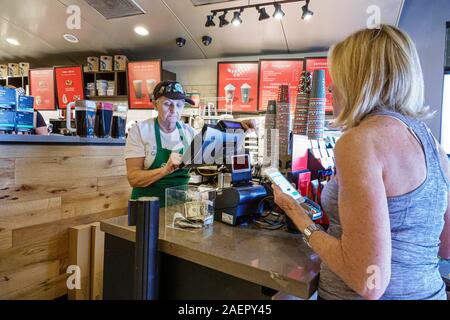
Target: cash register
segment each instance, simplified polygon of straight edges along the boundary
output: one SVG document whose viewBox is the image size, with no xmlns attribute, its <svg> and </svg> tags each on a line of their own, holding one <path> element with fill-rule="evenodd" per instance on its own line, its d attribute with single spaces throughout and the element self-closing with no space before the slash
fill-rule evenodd
<svg viewBox="0 0 450 320">
<path fill-rule="evenodd" d="M 232 156 L 232 187 L 228 188 L 224 188 L 217 191 L 215 203 L 215 220 L 234 226 L 251 221 L 258 218 L 262 215 L 259 211 L 259 202 L 269 195 L 265 187 L 261 185 L 255 185 L 251 182 L 252 178 L 252 172 L 250 158 L 248 154 Z"/>
</svg>

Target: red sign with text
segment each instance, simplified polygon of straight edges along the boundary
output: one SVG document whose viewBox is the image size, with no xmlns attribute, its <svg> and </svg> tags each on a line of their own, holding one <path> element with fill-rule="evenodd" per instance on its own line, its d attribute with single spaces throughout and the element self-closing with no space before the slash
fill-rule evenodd
<svg viewBox="0 0 450 320">
<path fill-rule="evenodd" d="M 132 62 L 128 63 L 128 77 L 129 99 L 129 109 L 154 109 L 155 107 L 152 100 L 153 98 L 153 92 L 157 84 L 161 82 L 162 75 L 161 72 L 161 60 L 151 60 L 153 61 Z"/>
<path fill-rule="evenodd" d="M 306 61 L 306 71 L 308 71 L 312 73 L 316 70 L 318 70 L 322 69 L 326 70 L 326 98 L 327 96 L 326 111 L 329 112 L 333 112 L 332 98 L 332 94 L 329 89 L 332 83 L 331 78 L 329 71 L 328 64 L 328 59 L 326 58 L 307 58 Z"/>
<path fill-rule="evenodd" d="M 260 63 L 260 86 L 259 109 L 261 111 L 267 110 L 268 102 L 271 100 L 277 100 L 279 88 L 282 85 L 290 85 L 290 102 L 294 109 L 295 105 L 300 81 L 301 72 L 303 71 L 304 64 L 303 60 L 262 60 Z"/>
<path fill-rule="evenodd" d="M 258 102 L 258 82 L 259 66 L 258 62 L 238 62 L 234 63 L 219 63 L 218 66 L 218 91 L 217 89 L 219 99 L 218 104 L 218 110 L 221 112 L 257 112 Z"/>
<path fill-rule="evenodd" d="M 49 68 L 47 69 L 32 69 L 29 71 L 30 93 L 35 99 L 34 110 L 56 110 L 55 100 L 54 79 L 54 68 Z"/>
<path fill-rule="evenodd" d="M 66 109 L 67 104 L 80 100 L 84 100 L 83 75 L 82 66 L 77 66 L 75 67 L 59 67 L 55 68 L 55 76 L 57 89 L 58 105 L 60 109 Z"/>
</svg>

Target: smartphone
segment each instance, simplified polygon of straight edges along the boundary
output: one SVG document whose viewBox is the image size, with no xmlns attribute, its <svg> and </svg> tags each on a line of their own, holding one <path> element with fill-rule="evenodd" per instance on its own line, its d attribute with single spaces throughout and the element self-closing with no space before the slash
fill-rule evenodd
<svg viewBox="0 0 450 320">
<path fill-rule="evenodd" d="M 304 198 L 292 185 L 276 168 L 270 168 L 266 170 L 265 169 L 264 173 L 270 180 L 271 182 L 275 184 L 286 194 L 290 196 L 294 199 L 299 203 L 301 204 L 305 202 Z"/>
<path fill-rule="evenodd" d="M 314 221 L 318 220 L 322 218 L 323 214 L 321 207 L 306 197 L 303 197 L 281 173 L 275 168 L 269 168 L 264 171 L 264 175 L 266 175 L 271 181 L 273 183 L 280 187 L 281 190 L 286 194 L 290 196 L 298 202 L 302 208 L 304 208 L 309 217 Z"/>
</svg>

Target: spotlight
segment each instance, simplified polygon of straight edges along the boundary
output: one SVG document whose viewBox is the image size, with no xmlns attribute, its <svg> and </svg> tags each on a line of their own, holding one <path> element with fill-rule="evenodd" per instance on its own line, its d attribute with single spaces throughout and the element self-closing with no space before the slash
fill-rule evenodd
<svg viewBox="0 0 450 320">
<path fill-rule="evenodd" d="M 179 38 L 177 38 L 176 41 L 177 46 L 181 48 L 182 47 L 184 47 L 186 43 L 186 39 L 185 39 L 181 37 Z"/>
<path fill-rule="evenodd" d="M 219 17 L 220 23 L 219 22 L 219 27 L 222 27 L 228 25 L 229 23 L 226 19 L 226 17 L 227 11 L 224 11 L 223 15 Z"/>
<path fill-rule="evenodd" d="M 275 4 L 275 11 L 273 15 L 273 17 L 279 20 L 281 20 L 285 15 L 285 14 L 282 9 L 280 4 Z"/>
<path fill-rule="evenodd" d="M 260 15 L 259 17 L 259 21 L 265 20 L 270 18 L 270 17 L 267 13 L 265 8 L 261 8 L 257 7 L 257 9 Z"/>
<path fill-rule="evenodd" d="M 302 17 L 303 20 L 310 20 L 314 14 L 314 12 L 310 10 L 309 11 L 309 6 L 310 0 L 306 0 L 306 5 L 303 6 L 302 9 L 303 12 Z"/>
<path fill-rule="evenodd" d="M 240 26 L 238 25 L 242 24 L 242 20 L 240 16 L 240 15 L 242 11 L 236 11 L 235 13 L 234 11 L 234 16 L 231 22 L 234 26 Z"/>
<path fill-rule="evenodd" d="M 207 36 L 203 36 L 202 38 L 202 42 L 205 46 L 209 46 L 212 43 L 213 39 L 211 37 Z"/>
<path fill-rule="evenodd" d="M 215 14 L 211 15 L 208 15 L 207 17 L 207 21 L 205 25 L 205 27 L 214 27 L 215 25 L 214 18 Z"/>
</svg>

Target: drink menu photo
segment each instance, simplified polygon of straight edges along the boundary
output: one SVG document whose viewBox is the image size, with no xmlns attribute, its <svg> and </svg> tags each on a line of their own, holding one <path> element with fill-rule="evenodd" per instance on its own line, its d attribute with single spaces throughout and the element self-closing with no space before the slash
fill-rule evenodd
<svg viewBox="0 0 450 320">
<path fill-rule="evenodd" d="M 128 75 L 129 97 L 129 109 L 154 109 L 155 107 L 153 101 L 153 92 L 157 84 L 161 82 L 162 74 L 162 65 L 161 60 L 151 60 L 153 61 L 132 62 L 128 63 Z"/>
<path fill-rule="evenodd" d="M 289 96 L 291 105 L 295 106 L 300 78 L 304 65 L 304 61 L 300 59 L 295 60 L 261 60 L 260 65 L 260 84 L 259 111 L 263 111 L 267 110 L 268 103 L 272 100 L 277 100 L 279 89 L 281 85 L 289 85 Z"/>
<path fill-rule="evenodd" d="M 258 102 L 258 91 L 259 63 L 257 62 L 220 62 L 218 65 L 218 90 L 217 90 L 219 99 L 218 104 L 218 110 L 221 112 L 233 113 L 231 112 L 257 112 Z"/>
<path fill-rule="evenodd" d="M 30 87 L 30 95 L 35 97 L 34 104 L 34 110 L 56 110 L 55 101 L 54 76 L 54 68 L 47 68 L 45 69 L 32 69 L 29 71 Z"/>
<path fill-rule="evenodd" d="M 58 101 L 58 105 L 60 109 L 66 109 L 67 104 L 80 100 L 84 100 L 83 77 L 83 72 L 81 66 L 74 67 L 55 67 L 55 74 L 57 90 Z"/>
<path fill-rule="evenodd" d="M 305 69 L 313 74 L 315 70 L 319 70 L 321 69 L 325 70 L 326 76 L 325 82 L 326 88 L 326 112 L 328 113 L 332 113 L 333 111 L 332 98 L 332 94 L 329 89 L 332 83 L 331 78 L 331 76 L 329 72 L 328 63 L 328 59 L 325 57 L 320 57 L 316 58 L 306 58 L 306 67 Z"/>
</svg>

